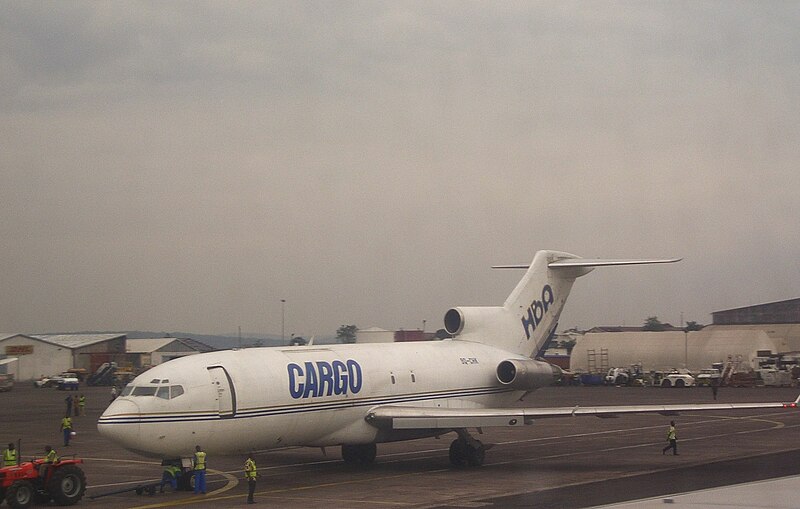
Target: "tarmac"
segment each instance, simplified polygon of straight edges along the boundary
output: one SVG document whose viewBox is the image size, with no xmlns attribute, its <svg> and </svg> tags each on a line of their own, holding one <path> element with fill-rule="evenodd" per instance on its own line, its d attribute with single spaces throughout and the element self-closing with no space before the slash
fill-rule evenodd
<svg viewBox="0 0 800 509">
<path fill-rule="evenodd" d="M 523 428 L 488 428 L 475 438 L 492 445 L 483 468 L 455 469 L 449 465 L 448 448 L 455 435 L 379 445 L 377 462 L 369 467 L 351 467 L 341 462 L 339 448 L 295 448 L 256 452 L 260 475 L 256 492 L 256 504 L 290 508 L 476 508 L 491 507 L 577 508 L 628 503 L 617 507 L 652 507 L 669 503 L 698 507 L 690 496 L 707 496 L 714 503 L 726 500 L 725 490 L 744 489 L 748 496 L 732 492 L 733 501 L 757 497 L 763 507 L 800 507 L 797 489 L 800 469 L 800 410 L 761 410 L 690 413 L 677 416 L 634 415 L 617 418 L 576 417 L 544 419 Z M 86 495 L 77 507 L 124 508 L 193 507 L 197 508 L 244 507 L 248 488 L 242 474 L 243 457 L 209 457 L 208 494 L 197 496 L 167 488 L 165 493 L 137 495 L 134 490 L 93 499 L 89 498 L 159 480 L 162 472 L 158 461 L 133 454 L 103 439 L 96 430 L 96 421 L 111 400 L 109 387 L 82 387 L 77 393 L 35 388 L 29 383 L 18 383 L 11 392 L 0 393 L 3 415 L 0 428 L 0 446 L 21 438 L 21 457 L 41 456 L 45 445 L 51 445 L 62 455 L 81 457 L 88 484 Z M 710 388 L 549 387 L 530 394 L 520 405 L 538 407 L 631 404 L 713 403 Z M 718 402 L 793 401 L 800 392 L 797 388 L 721 388 Z M 87 415 L 73 418 L 77 435 L 69 447 L 62 447 L 60 421 L 65 409 L 66 395 L 87 395 Z M 677 422 L 679 456 L 662 455 L 669 420 Z"/>
</svg>

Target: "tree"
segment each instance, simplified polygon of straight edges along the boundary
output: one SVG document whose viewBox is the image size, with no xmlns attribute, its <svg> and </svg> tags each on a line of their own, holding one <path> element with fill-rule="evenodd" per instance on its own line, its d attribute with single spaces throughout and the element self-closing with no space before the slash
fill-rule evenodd
<svg viewBox="0 0 800 509">
<path fill-rule="evenodd" d="M 697 331 L 701 330 L 704 326 L 700 324 L 695 321 L 687 321 L 686 325 L 684 329 L 686 332 L 693 331 Z"/>
<path fill-rule="evenodd" d="M 344 343 L 356 343 L 356 333 L 359 328 L 355 325 L 341 325 L 337 330 L 336 337 L 339 342 Z"/>
<path fill-rule="evenodd" d="M 662 324 L 656 316 L 652 316 L 647 318 L 643 326 L 643 330 L 648 331 L 664 331 L 664 324 Z"/>
</svg>

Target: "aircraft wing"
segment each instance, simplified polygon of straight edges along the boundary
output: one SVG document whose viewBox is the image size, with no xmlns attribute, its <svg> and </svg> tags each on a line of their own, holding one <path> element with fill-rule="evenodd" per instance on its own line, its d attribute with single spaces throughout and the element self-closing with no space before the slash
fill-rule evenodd
<svg viewBox="0 0 800 509">
<path fill-rule="evenodd" d="M 797 409 L 800 402 L 800 395 L 794 402 L 707 404 L 641 405 L 616 406 L 533 408 L 440 408 L 382 405 L 371 409 L 365 419 L 369 423 L 379 428 L 394 429 L 445 429 L 502 426 L 519 426 L 533 423 L 536 419 L 562 417 L 594 416 L 604 418 L 616 417 L 623 414 L 654 413 L 665 415 L 676 415 L 681 412 L 712 411 L 754 409 Z"/>
</svg>

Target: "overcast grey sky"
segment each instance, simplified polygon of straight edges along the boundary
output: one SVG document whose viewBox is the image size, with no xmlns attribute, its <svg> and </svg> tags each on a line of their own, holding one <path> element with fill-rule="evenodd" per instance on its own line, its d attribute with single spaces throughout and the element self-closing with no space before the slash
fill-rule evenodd
<svg viewBox="0 0 800 509">
<path fill-rule="evenodd" d="M 500 305 L 523 273 L 488 269 L 493 264 L 528 263 L 538 249 L 557 249 L 588 257 L 684 257 L 679 265 L 601 269 L 577 281 L 560 326 L 639 325 L 650 315 L 678 325 L 680 317 L 708 324 L 711 311 L 800 297 L 800 5 L 796 2 L 370 2 L 49 2 L 4 0 L 0 2 L 0 331 L 27 333 L 88 330 L 180 330 L 200 333 L 259 332 L 281 334 L 281 299 L 286 299 L 286 334 L 333 335 L 340 324 L 394 328 L 441 328 L 443 313 L 453 305 Z"/>
</svg>

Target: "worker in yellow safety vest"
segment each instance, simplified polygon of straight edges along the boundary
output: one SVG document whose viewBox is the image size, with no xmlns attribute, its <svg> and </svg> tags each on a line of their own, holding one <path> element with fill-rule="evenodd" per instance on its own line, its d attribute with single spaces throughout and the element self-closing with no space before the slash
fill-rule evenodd
<svg viewBox="0 0 800 509">
<path fill-rule="evenodd" d="M 194 464 L 195 484 L 194 493 L 197 494 L 201 493 L 206 494 L 206 454 L 198 444 L 195 449 L 196 451 L 194 455 Z"/>
<path fill-rule="evenodd" d="M 250 452 L 244 464 L 244 468 L 245 478 L 248 482 L 248 495 L 247 504 L 254 504 L 254 494 L 256 486 L 257 470 L 256 462 L 253 458 L 253 453 Z"/>
<path fill-rule="evenodd" d="M 180 477 L 181 468 L 173 464 L 166 464 L 163 469 L 162 478 L 160 485 L 160 492 L 163 492 L 165 485 L 169 484 L 175 491 L 177 488 L 177 482 L 179 475 Z"/>
<path fill-rule="evenodd" d="M 669 445 L 662 449 L 662 455 L 664 455 L 668 450 L 673 449 L 673 455 L 678 455 L 677 448 L 677 434 L 675 422 L 671 421 L 668 429 L 667 436 L 667 440 L 669 443 Z"/>
<path fill-rule="evenodd" d="M 7 449 L 3 453 L 3 467 L 16 466 L 17 464 L 17 452 L 13 443 L 9 443 Z"/>
<path fill-rule="evenodd" d="M 46 478 L 47 469 L 52 465 L 59 462 L 59 458 L 55 450 L 53 450 L 51 446 L 47 445 L 45 448 L 45 452 L 44 463 L 39 466 L 39 473 L 42 478 Z"/>
<path fill-rule="evenodd" d="M 68 446 L 72 435 L 73 429 L 72 420 L 68 413 L 61 421 L 61 428 L 63 435 L 64 446 Z"/>
</svg>

